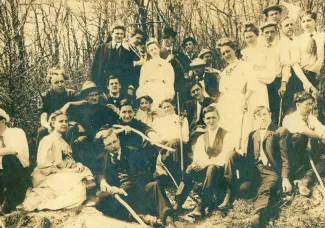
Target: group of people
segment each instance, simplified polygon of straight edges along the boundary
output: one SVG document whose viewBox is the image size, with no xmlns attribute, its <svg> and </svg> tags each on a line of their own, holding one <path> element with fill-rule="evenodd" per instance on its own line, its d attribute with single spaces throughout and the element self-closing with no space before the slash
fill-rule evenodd
<svg viewBox="0 0 325 228">
<path fill-rule="evenodd" d="M 316 13 L 308 11 L 301 14 L 300 19 L 303 34 L 295 36 L 296 18 L 282 15 L 282 6 L 272 5 L 263 10 L 267 20 L 258 27 L 252 23 L 245 24 L 243 34 L 247 47 L 240 52 L 236 43 L 225 37 L 217 41 L 217 49 L 227 65 L 223 70 L 215 68 L 212 50 L 202 49 L 199 53 L 195 53 L 196 39 L 186 36 L 180 49 L 175 44 L 176 31 L 169 27 L 164 28 L 161 44 L 153 37 L 144 42 L 145 33 L 139 29 L 132 30 L 129 37 L 125 37 L 126 28 L 120 22 L 112 26 L 111 41 L 100 45 L 95 53 L 89 81 L 84 82 L 78 93 L 66 87 L 66 75 L 62 69 L 52 67 L 48 72 L 49 89 L 41 94 L 40 115 L 40 126 L 36 142 L 37 146 L 36 167 L 33 171 L 29 169 L 29 151 L 25 134 L 21 129 L 8 127 L 9 115 L 0 108 L 0 173 L 2 212 L 7 213 L 17 208 L 28 211 L 70 208 L 83 204 L 92 205 L 107 215 L 130 220 L 129 211 L 116 199 L 117 195 L 123 199 L 139 214 L 156 216 L 167 227 L 176 227 L 173 219 L 190 194 L 196 182 L 203 182 L 197 207 L 188 216 L 201 217 L 215 209 L 227 210 L 236 197 L 254 197 L 255 214 L 247 220 L 253 227 L 261 227 L 267 219 L 272 203 L 277 202 L 279 190 L 291 193 L 293 180 L 301 195 L 310 196 L 310 187 L 316 178 L 308 159 L 315 161 L 317 170 L 321 175 L 324 171 L 324 160 L 325 127 L 321 122 L 320 113 L 313 115 L 318 102 L 322 100 L 317 90 L 319 86 L 318 77 L 324 62 L 325 33 L 316 32 Z M 172 206 L 164 190 L 174 185 L 178 188 L 175 197 L 176 204 Z M 153 223 L 153 217 L 143 216 L 145 222 Z M 146 52 L 142 47 L 145 42 Z"/>
</svg>

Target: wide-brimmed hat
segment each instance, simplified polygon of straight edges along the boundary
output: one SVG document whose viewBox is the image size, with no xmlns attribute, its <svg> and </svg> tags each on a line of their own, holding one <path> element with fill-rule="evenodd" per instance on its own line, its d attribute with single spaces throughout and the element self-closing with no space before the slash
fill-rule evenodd
<svg viewBox="0 0 325 228">
<path fill-rule="evenodd" d="M 206 65 L 206 61 L 200 58 L 195 58 L 190 65 L 191 68 L 195 68 L 197 67 L 204 66 Z"/>
<path fill-rule="evenodd" d="M 93 81 L 86 81 L 82 86 L 82 88 L 80 92 L 80 96 L 84 97 L 87 93 L 94 91 L 98 91 L 98 87 L 96 85 Z"/>
<path fill-rule="evenodd" d="M 0 107 L 0 116 L 4 118 L 5 118 L 6 122 L 9 122 L 10 118 L 8 114 L 2 109 Z"/>
<path fill-rule="evenodd" d="M 268 27 L 275 26 L 277 27 L 277 23 L 273 21 L 267 21 L 263 23 L 260 25 L 260 30 L 262 31 L 266 28 Z"/>
<path fill-rule="evenodd" d="M 282 11 L 282 7 L 279 5 L 273 5 L 266 7 L 263 11 L 263 13 L 266 17 L 268 13 L 268 12 L 274 10 L 279 11 L 280 14 Z"/>
<path fill-rule="evenodd" d="M 194 45 L 196 44 L 196 40 L 192 37 L 188 37 L 184 38 L 184 39 L 182 43 L 183 47 L 187 44 L 186 43 L 191 41 Z"/>
<path fill-rule="evenodd" d="M 177 31 L 176 33 L 173 28 L 169 27 L 165 27 L 163 31 L 162 37 L 170 37 L 168 36 L 175 37 L 177 35 Z"/>
<path fill-rule="evenodd" d="M 203 58 L 204 55 L 208 53 L 211 53 L 212 55 L 212 51 L 208 49 L 202 49 L 199 54 L 198 56 L 199 58 Z"/>
</svg>

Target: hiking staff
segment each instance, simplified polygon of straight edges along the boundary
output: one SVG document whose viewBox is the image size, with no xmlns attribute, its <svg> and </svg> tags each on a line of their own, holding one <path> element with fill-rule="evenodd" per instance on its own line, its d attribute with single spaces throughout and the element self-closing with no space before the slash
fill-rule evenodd
<svg viewBox="0 0 325 228">
<path fill-rule="evenodd" d="M 308 155 L 309 157 L 310 163 L 315 174 L 317 178 L 320 183 L 322 190 L 323 195 L 324 211 L 325 209 L 325 188 L 322 178 L 321 178 L 319 173 L 318 172 L 312 159 L 310 154 Z"/>
<path fill-rule="evenodd" d="M 179 93 L 178 91 L 177 93 L 177 106 L 179 119 L 180 127 L 180 144 L 181 160 L 181 178 L 183 182 L 184 178 L 184 157 L 183 144 L 182 127 L 182 117 L 179 115 L 181 115 L 180 110 Z"/>
<path fill-rule="evenodd" d="M 142 220 L 136 212 L 117 194 L 114 194 L 115 199 L 121 203 L 139 223 L 143 228 L 148 228 L 148 227 Z"/>
<path fill-rule="evenodd" d="M 282 114 L 283 116 L 282 103 L 283 99 L 284 98 L 280 97 L 280 106 L 279 113 L 278 126 L 281 126 Z"/>
</svg>

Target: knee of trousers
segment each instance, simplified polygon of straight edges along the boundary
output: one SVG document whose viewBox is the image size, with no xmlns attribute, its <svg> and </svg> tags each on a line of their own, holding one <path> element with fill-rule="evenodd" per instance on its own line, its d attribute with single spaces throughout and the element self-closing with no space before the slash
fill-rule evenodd
<svg viewBox="0 0 325 228">
<path fill-rule="evenodd" d="M 208 176 L 212 175 L 220 169 L 221 168 L 215 165 L 210 165 L 207 167 L 206 176 Z"/>
<path fill-rule="evenodd" d="M 158 181 L 154 181 L 149 183 L 145 186 L 145 191 L 147 192 L 151 190 L 155 191 L 159 189 L 160 191 L 160 185 Z"/>
</svg>

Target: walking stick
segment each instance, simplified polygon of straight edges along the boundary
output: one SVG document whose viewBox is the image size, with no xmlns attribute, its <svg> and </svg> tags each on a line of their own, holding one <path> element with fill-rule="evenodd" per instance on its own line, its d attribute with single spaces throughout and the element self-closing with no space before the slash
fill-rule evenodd
<svg viewBox="0 0 325 228">
<path fill-rule="evenodd" d="M 180 126 L 180 142 L 181 158 L 181 178 L 183 182 L 184 179 L 184 162 L 183 145 L 182 128 L 182 123 Z M 178 108 L 177 106 L 178 112 L 179 120 L 180 124 L 182 120 L 180 114 L 181 116 L 180 110 L 179 93 L 178 91 L 177 94 L 177 104 Z"/>
<path fill-rule="evenodd" d="M 148 228 L 148 227 L 136 213 L 121 197 L 117 194 L 114 194 L 115 199 L 119 201 L 131 214 L 143 228 Z"/>
<path fill-rule="evenodd" d="M 162 166 L 167 173 L 169 175 L 176 187 L 176 188 L 180 187 L 177 185 L 177 183 L 175 179 L 168 169 L 165 165 L 161 160 L 157 159 L 158 164 Z"/>
<path fill-rule="evenodd" d="M 309 157 L 310 163 L 315 174 L 317 178 L 320 183 L 322 189 L 323 197 L 324 211 L 325 209 L 325 187 L 323 181 L 320 176 L 311 157 L 309 153 Z"/>
<path fill-rule="evenodd" d="M 282 125 L 281 124 L 282 117 L 283 113 L 282 106 L 282 102 L 283 98 L 281 96 L 280 101 L 280 106 L 279 113 L 278 126 Z"/>
<path fill-rule="evenodd" d="M 240 134 L 239 143 L 238 149 L 241 149 L 242 140 L 243 130 L 244 120 L 246 111 L 244 111 L 242 115 L 241 128 Z"/>
</svg>

